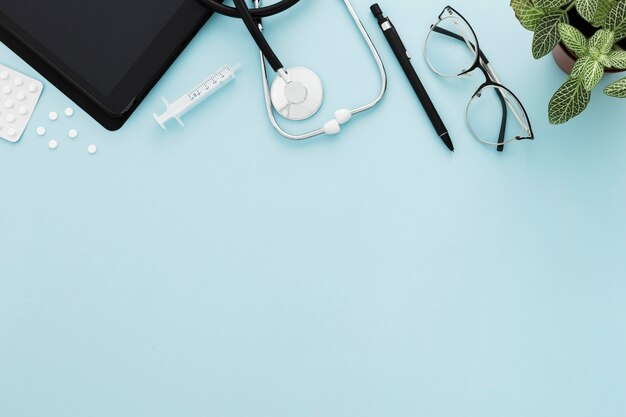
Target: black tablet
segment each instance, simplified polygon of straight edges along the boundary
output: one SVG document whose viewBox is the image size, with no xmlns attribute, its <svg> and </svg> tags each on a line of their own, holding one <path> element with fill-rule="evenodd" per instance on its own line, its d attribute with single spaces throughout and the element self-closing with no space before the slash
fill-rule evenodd
<svg viewBox="0 0 626 417">
<path fill-rule="evenodd" d="M 119 129 L 187 44 L 210 16 L 209 12 L 195 0 L 0 0 L 0 40 L 4 43 L 109 130 Z"/>
</svg>

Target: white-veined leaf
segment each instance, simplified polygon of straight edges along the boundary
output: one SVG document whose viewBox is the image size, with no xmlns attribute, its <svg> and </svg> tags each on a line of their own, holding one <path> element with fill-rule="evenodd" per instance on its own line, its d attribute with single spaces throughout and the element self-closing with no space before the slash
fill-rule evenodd
<svg viewBox="0 0 626 417">
<path fill-rule="evenodd" d="M 612 51 L 608 56 L 610 62 L 610 66 L 611 68 L 620 69 L 626 69 L 626 51 Z"/>
<path fill-rule="evenodd" d="M 587 106 L 590 100 L 591 96 L 590 92 L 585 89 L 580 79 L 570 78 L 559 88 L 552 98 L 549 105 L 549 120 L 551 124 L 561 124 L 566 122 L 580 114 Z"/>
<path fill-rule="evenodd" d="M 626 77 L 613 83 L 607 86 L 604 91 L 608 96 L 619 98 L 626 98 Z"/>
<path fill-rule="evenodd" d="M 589 49 L 596 48 L 599 54 L 608 54 L 611 50 L 615 42 L 615 34 L 610 30 L 600 29 L 589 39 L 588 43 Z"/>
<path fill-rule="evenodd" d="M 598 4 L 599 0 L 577 0 L 576 5 L 576 9 L 583 18 L 589 22 L 593 22 L 595 16 L 598 9 Z"/>
<path fill-rule="evenodd" d="M 571 78 L 579 80 L 587 91 L 591 91 L 601 80 L 604 74 L 605 66 L 590 56 L 585 56 L 585 57 L 578 59 L 575 64 L 571 73 Z"/>
<path fill-rule="evenodd" d="M 558 26 L 561 23 L 567 23 L 568 19 L 567 14 L 562 10 L 556 10 L 548 13 L 541 18 L 537 26 L 533 40 L 532 50 L 534 59 L 538 59 L 548 54 L 556 46 L 560 39 L 560 36 Z"/>
<path fill-rule="evenodd" d="M 618 0 L 598 0 L 598 6 L 595 17 L 591 22 L 596 27 L 604 26 L 607 19 L 609 13 L 613 7 L 614 7 Z"/>
<path fill-rule="evenodd" d="M 578 12 L 582 17 L 593 25 L 597 27 L 603 26 L 610 10 L 618 0 L 576 0 L 576 8 Z"/>
<path fill-rule="evenodd" d="M 538 7 L 545 9 L 552 9 L 559 8 L 569 3 L 572 0 L 536 0 L 535 2 Z"/>
<path fill-rule="evenodd" d="M 538 24 L 542 17 L 546 14 L 546 10 L 538 7 L 532 2 L 529 0 L 511 0 L 511 6 L 515 13 L 516 17 L 523 27 L 530 31 L 535 31 Z"/>
<path fill-rule="evenodd" d="M 583 87 L 588 91 L 590 91 L 598 85 L 604 74 L 604 70 L 605 68 L 603 64 L 594 60 L 590 60 L 581 68 L 579 77 L 580 77 Z"/>
<path fill-rule="evenodd" d="M 579 58 L 584 56 L 588 54 L 588 41 L 580 31 L 574 27 L 568 24 L 562 23 L 558 25 L 561 40 L 565 45 L 568 48 Z"/>
<path fill-rule="evenodd" d="M 616 40 L 619 40 L 626 36 L 626 0 L 618 0 L 614 5 L 609 12 L 604 25 L 606 29 L 614 32 Z"/>
</svg>

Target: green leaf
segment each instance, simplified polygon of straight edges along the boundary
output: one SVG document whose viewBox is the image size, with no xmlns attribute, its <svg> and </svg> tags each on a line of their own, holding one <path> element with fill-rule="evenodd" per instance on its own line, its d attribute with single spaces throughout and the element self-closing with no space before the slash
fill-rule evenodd
<svg viewBox="0 0 626 417">
<path fill-rule="evenodd" d="M 592 57 L 587 56 L 577 60 L 574 65 L 574 66 L 570 75 L 570 78 L 574 78 L 577 79 L 581 78 L 581 74 L 583 69 L 588 62 L 593 61 Z"/>
<path fill-rule="evenodd" d="M 587 40 L 581 32 L 577 29 L 569 24 L 562 23 L 558 25 L 560 37 L 566 47 L 570 49 L 579 58 L 584 56 L 588 54 L 588 44 Z"/>
<path fill-rule="evenodd" d="M 608 56 L 610 63 L 609 67 L 617 69 L 626 69 L 626 52 L 624 51 L 612 51 Z"/>
<path fill-rule="evenodd" d="M 542 9 L 528 5 L 526 5 L 521 7 L 519 19 L 522 26 L 531 31 L 535 31 L 538 25 L 542 18 L 546 15 L 546 11 Z"/>
<path fill-rule="evenodd" d="M 586 91 L 591 91 L 601 80 L 604 74 L 604 65 L 588 56 L 578 60 L 574 66 L 571 76 L 573 78 L 579 80 Z"/>
<path fill-rule="evenodd" d="M 578 12 L 582 17 L 593 25 L 597 27 L 603 26 L 610 10 L 618 0 L 576 0 L 576 8 Z"/>
<path fill-rule="evenodd" d="M 556 46 L 560 39 L 560 36 L 558 26 L 561 23 L 567 23 L 568 19 L 567 14 L 562 10 L 556 10 L 548 13 L 540 19 L 536 29 L 533 41 L 532 50 L 534 58 L 538 59 L 548 54 Z"/>
<path fill-rule="evenodd" d="M 547 9 L 551 9 L 560 8 L 565 5 L 569 3 L 570 3 L 571 0 L 536 0 L 536 5 L 540 8 Z"/>
<path fill-rule="evenodd" d="M 535 31 L 538 24 L 540 20 L 546 13 L 546 11 L 540 8 L 535 6 L 528 0 L 511 0 L 511 6 L 515 12 L 517 18 L 524 28 L 530 31 Z"/>
<path fill-rule="evenodd" d="M 610 55 L 603 54 L 598 57 L 597 61 L 601 64 L 606 68 L 612 68 L 612 62 L 609 56 Z"/>
<path fill-rule="evenodd" d="M 566 122 L 580 114 L 587 106 L 590 100 L 591 96 L 590 92 L 585 89 L 580 79 L 570 78 L 560 87 L 552 98 L 549 105 L 549 120 L 551 124 L 561 124 Z"/>
<path fill-rule="evenodd" d="M 626 78 L 625 78 L 608 85 L 604 90 L 605 94 L 612 97 L 621 98 L 626 98 Z"/>
<path fill-rule="evenodd" d="M 598 0 L 598 8 L 596 14 L 594 18 L 591 22 L 596 27 L 604 26 L 607 19 L 609 13 L 613 7 L 614 7 L 618 0 Z"/>
<path fill-rule="evenodd" d="M 614 33 L 610 30 L 600 29 L 590 38 L 588 43 L 590 51 L 594 50 L 597 51 L 598 55 L 604 54 L 604 55 L 608 54 L 611 50 L 615 42 L 615 37 Z"/>
<path fill-rule="evenodd" d="M 593 22 L 597 12 L 598 8 L 598 4 L 599 0 L 577 0 L 576 4 L 576 8 L 578 12 L 585 20 L 589 22 Z"/>
<path fill-rule="evenodd" d="M 609 30 L 614 32 L 615 40 L 620 40 L 626 36 L 626 0 L 618 0 L 608 13 L 605 24 L 605 29 Z"/>
</svg>

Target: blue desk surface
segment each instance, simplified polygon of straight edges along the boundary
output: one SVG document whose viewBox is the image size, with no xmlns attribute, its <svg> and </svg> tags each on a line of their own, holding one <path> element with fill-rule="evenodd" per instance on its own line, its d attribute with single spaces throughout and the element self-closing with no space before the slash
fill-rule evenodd
<svg viewBox="0 0 626 417">
<path fill-rule="evenodd" d="M 386 1 L 383 6 L 402 32 L 422 76 L 451 130 L 458 152 L 448 153 L 435 136 L 363 0 L 354 3 L 384 58 L 390 75 L 389 93 L 379 108 L 349 125 L 342 136 L 296 144 L 275 135 L 263 112 L 257 50 L 240 22 L 219 16 L 205 27 L 120 133 L 107 132 L 80 111 L 70 120 L 47 121 L 49 110 L 62 111 L 70 102 L 49 83 L 26 135 L 17 146 L 0 141 L 0 416 L 206 416 L 237 417 L 401 416 L 440 417 L 614 416 L 626 414 L 626 258 L 626 140 L 624 136 L 626 103 L 595 92 L 591 107 L 583 116 L 562 127 L 549 126 L 546 113 L 548 99 L 565 78 L 549 57 L 536 63 L 530 56 L 531 34 L 520 28 L 506 2 L 459 0 L 454 6 L 472 22 L 498 73 L 527 105 L 538 136 L 534 143 L 518 143 L 499 154 L 475 142 L 464 129 L 464 103 L 483 78 L 455 81 L 437 79 L 419 58 L 426 30 L 446 4 L 433 2 Z M 327 103 L 314 125 L 321 125 L 335 109 L 368 100 L 376 91 L 376 72 L 340 0 L 305 1 L 287 14 L 266 20 L 267 35 L 286 63 L 313 67 L 326 82 Z M 236 82 L 186 117 L 187 127 L 161 131 L 151 115 L 162 110 L 161 95 L 172 99 L 222 64 L 241 62 L 244 68 Z M 27 65 L 3 47 L 0 51 L 2 63 L 36 76 Z M 47 140 L 56 136 L 61 144 L 55 152 L 47 149 Z M 63 134 L 73 126 L 81 133 L 74 142 Z M 33 133 L 37 125 L 49 126 L 44 139 Z M 93 142 L 100 151 L 91 157 L 85 148 Z"/>
</svg>

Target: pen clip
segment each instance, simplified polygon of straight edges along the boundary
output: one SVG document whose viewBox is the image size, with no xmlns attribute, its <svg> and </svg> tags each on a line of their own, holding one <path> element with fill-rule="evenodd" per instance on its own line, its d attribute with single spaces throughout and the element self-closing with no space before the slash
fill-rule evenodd
<svg viewBox="0 0 626 417">
<path fill-rule="evenodd" d="M 398 41 L 399 39 L 400 44 L 404 50 L 406 55 L 409 60 L 412 59 L 412 58 L 408 50 L 402 40 L 400 36 L 398 36 Z M 392 29 L 397 32 L 395 28 L 395 26 L 391 21 L 391 19 L 387 18 L 387 23 L 388 23 L 390 27 L 389 29 Z"/>
</svg>

